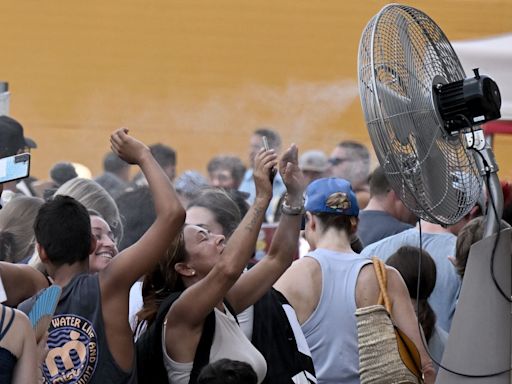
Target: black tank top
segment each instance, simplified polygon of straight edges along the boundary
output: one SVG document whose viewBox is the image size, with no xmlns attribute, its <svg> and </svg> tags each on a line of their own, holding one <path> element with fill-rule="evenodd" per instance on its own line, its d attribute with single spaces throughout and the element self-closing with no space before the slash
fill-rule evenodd
<svg viewBox="0 0 512 384">
<path fill-rule="evenodd" d="M 48 344 L 49 352 L 43 364 L 43 372 L 44 382 L 50 384 L 70 383 L 83 384 L 87 383 L 96 384 L 136 384 L 135 363 L 132 372 L 125 372 L 117 365 L 108 347 L 102 315 L 101 299 L 98 275 L 81 274 L 74 277 L 72 281 L 64 288 L 49 330 Z"/>
<path fill-rule="evenodd" d="M 11 383 L 12 379 L 13 372 L 17 362 L 17 358 L 12 352 L 7 349 L 0 347 L 0 383 Z M 9 316 L 7 314 L 8 310 L 6 306 L 0 304 L 1 308 L 0 323 L 0 341 L 5 337 L 13 323 L 15 316 L 14 310 L 10 309 L 10 317 L 8 321 L 7 319 Z"/>
</svg>

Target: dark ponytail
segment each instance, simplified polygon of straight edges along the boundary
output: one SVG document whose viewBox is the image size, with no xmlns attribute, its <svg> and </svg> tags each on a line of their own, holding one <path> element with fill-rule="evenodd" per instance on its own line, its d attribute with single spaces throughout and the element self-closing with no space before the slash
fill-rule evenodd
<svg viewBox="0 0 512 384">
<path fill-rule="evenodd" d="M 404 280 L 409 292 L 411 299 L 418 300 L 419 312 L 417 315 L 424 332 L 427 341 L 430 339 L 436 323 L 436 316 L 427 300 L 434 288 L 436 281 L 436 269 L 435 262 L 427 251 L 421 250 L 421 275 L 419 297 L 417 292 L 418 274 L 418 259 L 420 255 L 420 249 L 412 246 L 404 246 L 399 249 L 387 259 L 386 264 L 391 266 L 398 270 Z"/>
<path fill-rule="evenodd" d="M 433 310 L 430 305 L 426 299 L 419 299 L 418 304 L 419 308 L 418 317 L 427 341 L 430 340 L 435 327 L 436 321 L 436 316 Z"/>
</svg>

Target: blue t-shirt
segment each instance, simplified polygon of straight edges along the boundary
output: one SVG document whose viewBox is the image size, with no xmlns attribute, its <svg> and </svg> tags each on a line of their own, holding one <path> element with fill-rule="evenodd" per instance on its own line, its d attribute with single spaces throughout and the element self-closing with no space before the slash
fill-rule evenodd
<svg viewBox="0 0 512 384">
<path fill-rule="evenodd" d="M 357 231 L 357 235 L 365 247 L 366 246 L 373 243 L 406 230 L 414 227 L 401 221 L 400 221 L 385 211 L 369 210 L 362 210 L 359 214 L 359 221 Z"/>
</svg>

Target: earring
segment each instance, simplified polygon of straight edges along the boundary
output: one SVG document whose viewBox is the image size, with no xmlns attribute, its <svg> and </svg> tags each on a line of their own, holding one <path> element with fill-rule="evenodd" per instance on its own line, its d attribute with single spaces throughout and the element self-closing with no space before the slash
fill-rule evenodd
<svg viewBox="0 0 512 384">
<path fill-rule="evenodd" d="M 196 275 L 196 271 L 193 270 L 192 272 L 192 276 L 195 276 Z"/>
</svg>

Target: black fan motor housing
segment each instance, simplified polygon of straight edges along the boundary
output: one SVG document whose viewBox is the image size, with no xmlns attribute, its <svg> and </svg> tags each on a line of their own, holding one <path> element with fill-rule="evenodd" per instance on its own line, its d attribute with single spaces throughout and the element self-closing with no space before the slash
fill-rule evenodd
<svg viewBox="0 0 512 384">
<path fill-rule="evenodd" d="M 444 122 L 445 129 L 451 134 L 476 125 L 500 118 L 501 96 L 496 82 L 486 75 L 480 76 L 477 69 L 474 69 L 475 77 L 469 78 L 446 84 L 439 84 L 434 87 L 435 96 L 439 113 Z"/>
</svg>

